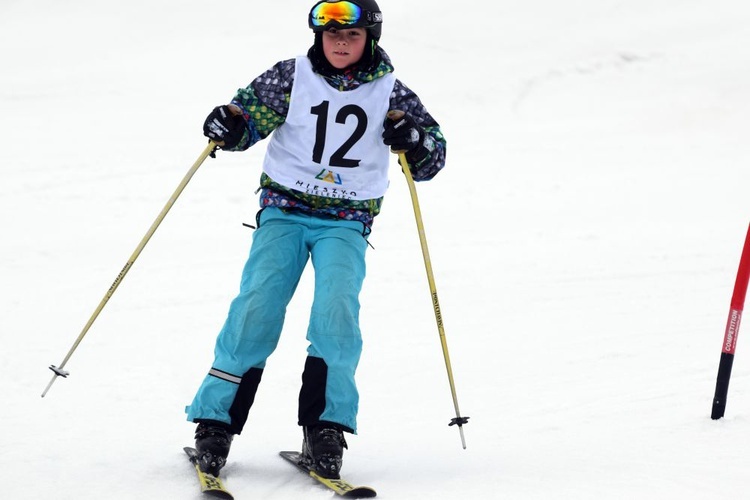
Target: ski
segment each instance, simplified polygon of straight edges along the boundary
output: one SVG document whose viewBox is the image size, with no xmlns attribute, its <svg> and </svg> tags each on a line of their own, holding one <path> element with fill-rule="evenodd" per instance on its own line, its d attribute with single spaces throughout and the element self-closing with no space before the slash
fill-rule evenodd
<svg viewBox="0 0 750 500">
<path fill-rule="evenodd" d="M 322 477 L 313 471 L 303 463 L 299 452 L 291 451 L 280 451 L 280 456 L 311 477 L 338 495 L 347 498 L 374 498 L 377 494 L 375 490 L 367 486 L 356 486 L 343 479 L 330 479 Z"/>
<path fill-rule="evenodd" d="M 184 450 L 190 461 L 194 466 L 197 473 L 201 489 L 201 492 L 210 497 L 228 500 L 233 500 L 233 496 L 226 488 L 221 480 L 211 474 L 203 472 L 198 465 L 198 453 L 193 447 L 185 447 Z"/>
</svg>

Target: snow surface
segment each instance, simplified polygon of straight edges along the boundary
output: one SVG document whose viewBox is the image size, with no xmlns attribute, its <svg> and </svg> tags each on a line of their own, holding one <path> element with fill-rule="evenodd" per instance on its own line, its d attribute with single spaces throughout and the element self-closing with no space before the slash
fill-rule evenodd
<svg viewBox="0 0 750 500">
<path fill-rule="evenodd" d="M 362 315 L 366 346 L 358 377 L 362 395 L 359 435 L 350 439 L 343 472 L 354 482 L 374 485 L 383 499 L 750 499 L 750 342 L 740 336 L 725 419 L 709 419 L 722 338 L 740 253 L 749 220 L 750 4 L 741 0 L 505 0 L 478 0 L 463 7 L 443 0 L 380 0 L 386 19 L 383 40 L 403 81 L 415 89 L 442 126 L 449 142 L 448 168 L 419 191 L 462 413 L 471 416 L 463 451 L 456 429 L 447 427 L 453 410 L 408 193 L 394 160 L 391 188 L 371 239 Z M 0 3 L 0 343 L 0 462 L 3 499 L 199 499 L 197 482 L 180 448 L 191 443 L 193 428 L 182 413 L 211 363 L 213 343 L 237 286 L 252 234 L 240 222 L 252 222 L 257 206 L 255 191 L 265 144 L 242 154 L 221 154 L 201 168 L 67 365 L 72 376 L 57 381 L 45 399 L 39 396 L 77 335 L 174 189 L 205 146 L 200 127 L 207 112 L 277 61 L 305 52 L 312 39 L 304 21 L 310 2 L 184 1 L 4 0 Z M 235 441 L 225 479 L 238 499 L 331 498 L 275 455 L 278 450 L 299 447 L 296 406 L 311 296 L 311 272 L 306 274 L 290 307 L 281 346 L 271 359 L 245 433 Z"/>
</svg>

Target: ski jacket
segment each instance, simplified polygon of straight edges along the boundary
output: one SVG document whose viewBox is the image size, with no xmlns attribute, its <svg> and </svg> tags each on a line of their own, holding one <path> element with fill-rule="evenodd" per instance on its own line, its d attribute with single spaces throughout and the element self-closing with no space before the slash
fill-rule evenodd
<svg viewBox="0 0 750 500">
<path fill-rule="evenodd" d="M 247 123 L 247 129 L 240 143 L 230 150 L 241 151 L 266 138 L 285 122 L 289 109 L 291 93 L 295 77 L 296 59 L 288 59 L 278 63 L 255 79 L 245 88 L 238 90 L 232 102 L 241 109 Z M 360 221 L 369 229 L 380 210 L 383 197 L 361 200 L 334 198 L 304 193 L 275 181 L 263 172 L 260 182 L 261 189 L 260 206 L 297 210 L 318 216 Z M 427 111 L 416 94 L 396 78 L 390 97 L 389 109 L 408 112 L 433 140 L 435 147 L 426 157 L 410 166 L 415 181 L 431 180 L 445 165 L 446 143 L 438 124 Z M 356 69 L 342 72 L 318 72 L 333 87 L 345 93 L 394 72 L 389 56 L 378 46 L 376 62 L 373 69 L 365 71 Z"/>
</svg>

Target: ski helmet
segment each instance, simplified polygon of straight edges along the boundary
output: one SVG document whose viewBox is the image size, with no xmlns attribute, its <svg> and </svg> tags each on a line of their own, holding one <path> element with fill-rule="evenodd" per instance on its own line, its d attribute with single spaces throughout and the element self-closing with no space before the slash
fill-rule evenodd
<svg viewBox="0 0 750 500">
<path fill-rule="evenodd" d="M 330 28 L 363 27 L 375 41 L 379 41 L 382 31 L 382 14 L 375 0 L 323 0 L 316 3 L 311 10 L 308 19 L 309 27 L 315 32 L 321 32 Z"/>
</svg>

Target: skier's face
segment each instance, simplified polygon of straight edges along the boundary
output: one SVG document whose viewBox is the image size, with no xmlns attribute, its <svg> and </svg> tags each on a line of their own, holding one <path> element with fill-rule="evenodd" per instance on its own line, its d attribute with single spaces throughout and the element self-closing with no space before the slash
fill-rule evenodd
<svg viewBox="0 0 750 500">
<path fill-rule="evenodd" d="M 348 28 L 343 30 L 330 29 L 323 32 L 322 37 L 323 50 L 326 58 L 333 67 L 337 69 L 344 69 L 358 62 L 362 58 L 367 38 L 365 28 Z"/>
</svg>

